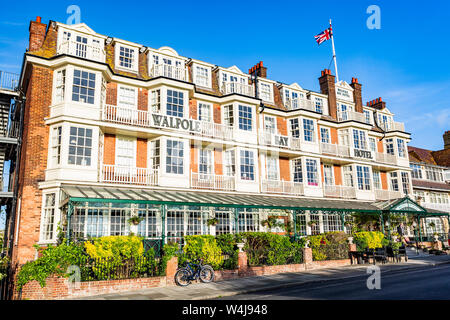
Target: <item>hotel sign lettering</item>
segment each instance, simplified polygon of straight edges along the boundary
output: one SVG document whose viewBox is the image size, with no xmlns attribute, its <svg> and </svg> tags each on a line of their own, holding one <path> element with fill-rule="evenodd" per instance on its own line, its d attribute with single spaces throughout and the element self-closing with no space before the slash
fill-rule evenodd
<svg viewBox="0 0 450 320">
<path fill-rule="evenodd" d="M 164 115 L 152 114 L 153 120 L 153 124 L 158 127 L 173 129 L 188 131 L 195 132 L 202 132 L 201 126 L 201 122 L 196 120 L 180 118 L 181 117 L 166 116 Z"/>
<path fill-rule="evenodd" d="M 275 135 L 275 145 L 282 147 L 288 147 L 288 137 L 284 136 Z"/>
<path fill-rule="evenodd" d="M 358 149 L 354 149 L 354 156 L 359 158 L 372 159 L 372 156 L 371 151 L 362 150 Z"/>
</svg>

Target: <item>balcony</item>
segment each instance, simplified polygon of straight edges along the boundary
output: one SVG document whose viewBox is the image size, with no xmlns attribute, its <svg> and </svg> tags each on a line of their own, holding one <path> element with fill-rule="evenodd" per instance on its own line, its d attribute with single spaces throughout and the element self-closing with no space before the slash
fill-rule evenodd
<svg viewBox="0 0 450 320">
<path fill-rule="evenodd" d="M 375 193 L 376 200 L 391 200 L 401 198 L 402 196 L 400 191 L 395 191 L 387 190 L 377 189 L 376 188 Z"/>
<path fill-rule="evenodd" d="M 18 87 L 20 75 L 18 74 L 2 71 L 0 70 L 0 89 L 5 90 L 14 91 Z"/>
<path fill-rule="evenodd" d="M 350 199 L 355 199 L 356 197 L 356 190 L 354 187 L 337 185 L 324 185 L 323 189 L 324 191 L 324 196 L 327 197 L 339 198 Z"/>
<path fill-rule="evenodd" d="M 185 67 L 181 67 L 172 65 L 164 64 L 158 64 L 152 66 L 150 72 L 150 76 L 153 77 L 160 77 L 160 76 L 178 80 L 185 81 L 187 79 Z"/>
<path fill-rule="evenodd" d="M 159 169 L 140 168 L 134 167 L 123 166 L 115 165 L 107 165 L 103 164 L 101 168 L 100 182 L 123 184 L 129 184 L 151 186 L 157 186 L 159 183 Z"/>
<path fill-rule="evenodd" d="M 366 122 L 365 115 L 362 113 L 350 111 L 347 111 L 343 112 L 339 112 L 337 113 L 337 117 L 339 122 L 350 121 L 356 121 L 365 123 Z"/>
<path fill-rule="evenodd" d="M 255 95 L 253 86 L 248 84 L 235 82 L 222 82 L 221 91 L 221 93 L 225 95 L 228 94 L 233 94 L 233 93 L 254 97 Z"/>
<path fill-rule="evenodd" d="M 290 141 L 291 139 L 287 136 L 271 133 L 273 132 L 266 132 L 268 131 L 260 133 L 259 138 L 259 143 L 262 145 L 273 146 L 278 147 L 289 148 L 290 146 Z"/>
<path fill-rule="evenodd" d="M 322 155 L 323 154 L 328 154 L 340 157 L 350 157 L 350 148 L 347 146 L 340 145 L 336 144 L 325 143 L 321 142 L 320 145 Z"/>
<path fill-rule="evenodd" d="M 65 54 L 100 62 L 105 62 L 105 52 L 103 48 L 99 46 L 85 44 L 74 41 L 68 41 L 61 43 L 58 47 L 57 54 Z"/>
<path fill-rule="evenodd" d="M 120 107 L 112 105 L 104 105 L 102 112 L 101 119 L 105 121 L 122 124 L 137 126 L 146 128 L 177 129 L 175 128 L 165 126 L 161 120 L 162 114 L 147 111 Z M 183 131 L 187 130 L 182 129 L 181 122 L 184 121 L 193 121 L 194 124 L 199 123 L 198 127 L 194 125 L 197 129 L 193 132 L 202 136 L 218 138 L 225 140 L 232 140 L 234 136 L 234 132 L 233 127 L 206 121 L 191 120 L 183 118 L 173 117 L 180 120 L 179 124 L 181 126 L 178 130 Z M 176 119 L 174 123 L 179 122 Z M 187 131 L 190 131 L 189 127 Z"/>
<path fill-rule="evenodd" d="M 316 112 L 316 110 L 315 106 L 312 102 L 311 100 L 305 99 L 297 99 L 285 98 L 285 107 L 289 110 L 294 110 L 301 109 L 308 110 Z"/>
<path fill-rule="evenodd" d="M 396 156 L 391 154 L 381 153 L 377 152 L 376 155 L 376 161 L 382 163 L 394 165 L 396 165 L 397 161 L 397 160 Z"/>
<path fill-rule="evenodd" d="M 404 123 L 392 121 L 388 122 L 384 122 L 379 125 L 383 130 L 387 132 L 392 131 L 400 131 L 405 132 L 405 130 Z"/>
<path fill-rule="evenodd" d="M 235 177 L 231 176 L 218 175 L 214 174 L 210 174 L 196 173 L 191 171 L 191 188 L 196 189 L 222 190 L 225 191 L 235 191 Z"/>
<path fill-rule="evenodd" d="M 295 195 L 304 195 L 304 188 L 302 183 L 290 181 L 278 180 L 261 180 L 261 192 L 264 193 L 290 194 Z"/>
</svg>

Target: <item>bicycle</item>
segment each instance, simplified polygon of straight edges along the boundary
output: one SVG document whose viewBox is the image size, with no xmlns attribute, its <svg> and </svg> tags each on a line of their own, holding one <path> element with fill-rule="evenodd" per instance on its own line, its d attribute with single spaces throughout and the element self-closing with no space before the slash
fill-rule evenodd
<svg viewBox="0 0 450 320">
<path fill-rule="evenodd" d="M 198 265 L 188 261 L 186 263 L 186 267 L 180 268 L 177 271 L 175 275 L 175 281 L 177 285 L 181 286 L 185 286 L 189 285 L 193 281 L 199 279 L 204 283 L 208 283 L 213 281 L 215 277 L 214 270 L 210 265 L 202 265 L 203 259 L 199 259 Z"/>
</svg>

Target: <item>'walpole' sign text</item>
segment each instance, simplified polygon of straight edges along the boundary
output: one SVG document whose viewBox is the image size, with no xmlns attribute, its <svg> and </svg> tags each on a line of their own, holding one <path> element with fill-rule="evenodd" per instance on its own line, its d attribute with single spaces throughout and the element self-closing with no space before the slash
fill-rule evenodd
<svg viewBox="0 0 450 320">
<path fill-rule="evenodd" d="M 201 125 L 200 121 L 189 119 L 185 119 L 177 117 L 161 115 L 156 114 L 152 114 L 153 118 L 153 122 L 155 126 L 173 129 L 189 131 L 194 132 L 201 132 Z"/>
</svg>

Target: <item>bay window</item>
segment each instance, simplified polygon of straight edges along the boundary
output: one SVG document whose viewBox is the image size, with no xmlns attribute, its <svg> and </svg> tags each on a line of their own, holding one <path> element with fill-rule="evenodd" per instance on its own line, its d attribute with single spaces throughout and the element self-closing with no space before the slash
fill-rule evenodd
<svg viewBox="0 0 450 320">
<path fill-rule="evenodd" d="M 394 191 L 399 191 L 398 173 L 396 172 L 390 172 L 390 180 L 391 190 Z"/>
<path fill-rule="evenodd" d="M 88 129 L 79 127 L 74 127 L 70 127 L 69 145 L 68 160 L 68 164 L 73 165 L 91 166 L 92 148 L 92 129 Z"/>
<path fill-rule="evenodd" d="M 386 142 L 386 153 L 389 154 L 393 155 L 395 154 L 394 147 L 394 143 L 392 138 L 387 138 L 385 144 Z"/>
<path fill-rule="evenodd" d="M 62 126 L 59 126 L 52 129 L 52 163 L 53 167 L 57 166 L 57 165 L 61 164 L 61 154 L 62 130 Z"/>
<path fill-rule="evenodd" d="M 49 194 L 45 194 L 44 201 L 42 223 L 41 237 L 43 241 L 49 241 L 54 239 L 55 214 L 56 202 L 55 203 L 56 193 L 51 193 Z"/>
<path fill-rule="evenodd" d="M 177 91 L 168 89 L 167 92 L 167 105 L 166 114 L 169 116 L 179 117 L 182 118 L 184 114 L 184 93 L 182 92 Z"/>
<path fill-rule="evenodd" d="M 300 129 L 299 122 L 298 118 L 294 118 L 289 120 L 290 124 L 290 128 L 291 136 L 294 138 L 300 138 Z"/>
<path fill-rule="evenodd" d="M 308 185 L 313 186 L 317 186 L 319 185 L 318 172 L 318 167 L 317 160 L 313 159 L 306 159 L 306 165 L 307 181 Z"/>
<path fill-rule="evenodd" d="M 91 104 L 95 104 L 95 90 L 96 74 L 91 72 L 83 71 L 76 69 L 75 68 L 73 76 L 72 99 L 73 101 L 86 103 Z"/>
<path fill-rule="evenodd" d="M 369 167 L 363 166 L 356 166 L 357 172 L 357 179 L 358 189 L 361 190 L 371 190 L 370 179 L 370 172 Z"/>
<path fill-rule="evenodd" d="M 213 161 L 212 150 L 208 149 L 199 149 L 199 162 L 198 169 L 200 176 L 200 178 L 204 179 L 208 178 L 209 175 L 213 174 Z"/>
<path fill-rule="evenodd" d="M 318 113 L 322 114 L 323 112 L 323 100 L 321 98 L 315 97 L 315 111 Z"/>
<path fill-rule="evenodd" d="M 255 180 L 255 171 L 254 156 L 254 152 L 249 150 L 240 150 L 240 167 L 241 179 L 244 180 Z"/>
<path fill-rule="evenodd" d="M 350 187 L 354 187 L 353 176 L 353 167 L 351 166 L 343 166 L 343 178 L 344 185 Z"/>
<path fill-rule="evenodd" d="M 235 150 L 226 150 L 224 154 L 224 170 L 225 176 L 231 177 L 235 176 Z"/>
<path fill-rule="evenodd" d="M 175 174 L 183 174 L 184 168 L 184 145 L 183 141 L 173 140 L 167 139 L 166 158 L 166 173 Z"/>
<path fill-rule="evenodd" d="M 252 131 L 252 108 L 249 106 L 239 105 L 238 109 L 239 113 L 239 129 L 247 131 Z"/>
<path fill-rule="evenodd" d="M 303 123 L 304 139 L 307 142 L 314 142 L 315 140 L 315 136 L 314 121 L 310 119 L 303 119 Z"/>
<path fill-rule="evenodd" d="M 361 130 L 353 129 L 353 133 L 354 147 L 356 149 L 366 150 L 367 149 L 366 138 L 365 132 Z"/>
<path fill-rule="evenodd" d="M 224 106 L 224 124 L 228 126 L 233 126 L 234 124 L 233 107 L 233 105 L 228 105 Z"/>
<path fill-rule="evenodd" d="M 403 139 L 397 139 L 398 155 L 400 157 L 404 158 L 406 157 L 406 153 L 405 142 Z"/>
<path fill-rule="evenodd" d="M 407 195 L 410 193 L 409 184 L 410 186 L 409 180 L 409 176 L 408 172 L 401 172 L 402 185 L 403 191 L 404 194 Z"/>
<path fill-rule="evenodd" d="M 55 103 L 59 103 L 64 101 L 65 93 L 66 72 L 65 68 L 56 72 L 55 87 Z"/>
<path fill-rule="evenodd" d="M 380 173 L 381 172 L 373 170 L 373 175 L 374 189 L 376 190 L 380 190 L 382 189 Z"/>
<path fill-rule="evenodd" d="M 301 158 L 297 159 L 294 159 L 292 163 L 293 163 L 292 168 L 293 166 L 293 180 L 294 182 L 303 183 L 302 166 L 302 162 Z"/>
</svg>

